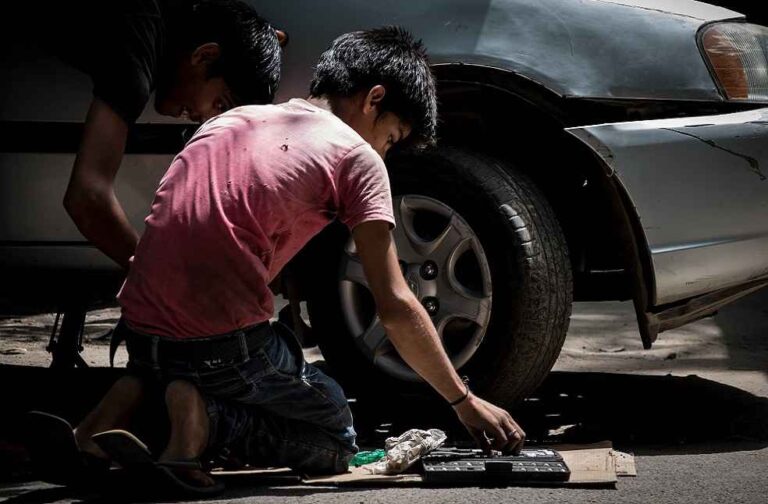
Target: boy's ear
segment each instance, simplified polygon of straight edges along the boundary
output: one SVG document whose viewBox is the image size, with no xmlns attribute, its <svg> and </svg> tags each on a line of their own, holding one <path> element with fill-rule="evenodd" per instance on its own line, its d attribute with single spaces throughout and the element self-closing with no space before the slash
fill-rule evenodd
<svg viewBox="0 0 768 504">
<path fill-rule="evenodd" d="M 287 46 L 289 39 L 288 33 L 284 31 L 279 29 L 275 29 L 275 32 L 280 46 L 283 47 Z"/>
<path fill-rule="evenodd" d="M 218 43 L 213 42 L 209 42 L 198 47 L 192 52 L 191 61 L 193 65 L 198 65 L 202 64 L 209 65 L 216 61 L 221 56 L 221 49 Z"/>
<path fill-rule="evenodd" d="M 378 107 L 383 99 L 386 93 L 386 88 L 382 85 L 376 85 L 371 88 L 365 97 L 363 105 L 363 111 L 367 114 L 371 112 L 376 112 L 378 116 Z"/>
</svg>

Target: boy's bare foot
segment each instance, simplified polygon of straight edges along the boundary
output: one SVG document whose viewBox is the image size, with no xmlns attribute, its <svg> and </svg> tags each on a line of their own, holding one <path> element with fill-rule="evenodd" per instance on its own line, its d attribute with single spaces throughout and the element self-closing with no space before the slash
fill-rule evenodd
<svg viewBox="0 0 768 504">
<path fill-rule="evenodd" d="M 191 484 L 207 487 L 215 485 L 215 481 L 201 469 L 182 467 L 173 467 L 173 462 L 196 460 L 203 453 L 207 446 L 209 435 L 209 422 L 205 402 L 198 390 L 193 384 L 182 380 L 176 380 L 168 385 L 165 396 L 169 416 L 171 423 L 171 435 L 167 448 L 158 460 L 162 462 L 171 462 L 168 466 L 175 474 Z"/>
</svg>

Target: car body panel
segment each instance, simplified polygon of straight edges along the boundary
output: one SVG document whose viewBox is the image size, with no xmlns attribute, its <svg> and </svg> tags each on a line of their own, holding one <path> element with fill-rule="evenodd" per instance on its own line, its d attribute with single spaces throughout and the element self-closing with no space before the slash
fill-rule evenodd
<svg viewBox="0 0 768 504">
<path fill-rule="evenodd" d="M 718 19 L 724 16 L 732 15 L 732 11 L 719 6 L 697 1 L 663 0 L 595 0 L 604 3 L 626 6 L 644 10 L 653 11 L 708 21 Z"/>
<path fill-rule="evenodd" d="M 0 239 L 0 256 L 4 265 L 12 265 L 18 268 L 54 268 L 84 270 L 116 270 L 117 265 L 96 249 L 88 245 L 63 208 L 62 200 L 75 154 L 43 153 L 0 153 Z M 160 179 L 170 163 L 172 156 L 147 154 L 126 154 L 116 180 L 116 193 L 132 225 L 141 231 L 144 226 L 143 221 L 149 213 L 153 195 Z"/>
<path fill-rule="evenodd" d="M 363 2 L 356 0 L 316 1 L 312 0 L 246 0 L 264 16 L 292 36 L 284 55 L 283 75 L 278 100 L 306 95 L 312 72 L 320 53 L 342 32 L 390 24 L 402 25 L 423 39 L 434 63 L 469 63 L 487 65 L 519 74 L 561 95 L 613 99 L 722 100 L 696 44 L 696 34 L 703 24 L 719 20 L 744 18 L 738 12 L 691 0 L 458 0 Z M 13 15 L 0 21 L 0 38 L 7 49 L 0 58 L 1 72 L 12 77 L 0 79 L 0 120 L 82 121 L 92 88 L 86 76 L 40 53 L 31 58 L 17 47 L 34 43 L 13 30 Z M 138 122 L 168 122 L 174 119 L 161 118 L 149 106 Z"/>
<path fill-rule="evenodd" d="M 624 189 L 641 224 L 652 260 L 655 283 L 652 304 L 661 305 L 720 289 L 745 283 L 768 275 L 768 108 L 715 116 L 668 119 L 608 124 L 572 128 L 568 131 L 589 145 L 610 169 L 611 173 Z"/>
<path fill-rule="evenodd" d="M 43 241 L 66 242 L 82 240 L 81 235 L 71 220 L 57 221 L 56 227 L 51 227 L 51 219 L 64 212 L 62 204 L 63 190 L 69 181 L 69 172 L 74 161 L 74 154 L 38 153 L 0 153 L 0 207 L 0 215 L 7 216 L 0 228 L 0 242 L 39 242 Z M 128 218 L 135 227 L 142 229 L 144 219 L 149 213 L 151 200 L 161 177 L 169 165 L 172 156 L 146 154 L 136 155 L 126 154 L 118 174 L 116 184 L 117 197 L 126 210 Z M 34 202 L 36 213 L 20 211 L 30 206 L 30 202 Z"/>
<path fill-rule="evenodd" d="M 278 2 L 251 0 L 252 4 L 276 25 L 294 35 L 285 54 L 284 78 L 281 87 L 281 98 L 306 94 L 313 66 L 321 53 L 339 33 L 388 24 L 401 24 L 423 39 L 434 63 L 458 62 L 487 65 L 513 72 L 534 81 L 560 95 L 612 99 L 722 100 L 696 44 L 696 34 L 703 24 L 717 20 L 741 18 L 740 14 L 726 9 L 687 0 L 672 2 L 653 1 L 553 0 L 455 0 L 367 2 L 336 0 L 331 10 L 328 2 L 313 2 L 305 0 L 285 0 Z M 661 9 L 663 3 L 675 4 Z"/>
</svg>

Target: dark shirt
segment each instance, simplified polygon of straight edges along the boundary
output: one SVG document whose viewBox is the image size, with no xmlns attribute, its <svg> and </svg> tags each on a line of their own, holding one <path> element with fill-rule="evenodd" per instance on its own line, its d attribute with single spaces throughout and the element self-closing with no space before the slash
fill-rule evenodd
<svg viewBox="0 0 768 504">
<path fill-rule="evenodd" d="M 168 50 L 168 35 L 172 17 L 181 12 L 182 6 L 191 4 L 190 0 L 183 1 L 165 0 L 49 0 L 43 2 L 48 8 L 40 23 L 42 44 L 50 51 L 68 63 L 89 75 L 93 83 L 93 94 L 105 102 L 129 124 L 133 124 L 142 112 L 158 83 Z"/>
</svg>

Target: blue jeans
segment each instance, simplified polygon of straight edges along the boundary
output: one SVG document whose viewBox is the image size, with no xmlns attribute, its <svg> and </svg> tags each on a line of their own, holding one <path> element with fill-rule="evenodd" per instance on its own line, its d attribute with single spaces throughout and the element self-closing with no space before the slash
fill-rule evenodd
<svg viewBox="0 0 768 504">
<path fill-rule="evenodd" d="M 341 387 L 332 379 L 304 360 L 300 345 L 288 328 L 277 322 L 267 327 L 264 344 L 246 355 L 241 363 L 196 368 L 188 362 L 162 359 L 160 366 L 143 354 L 132 352 L 134 338 L 158 338 L 136 333 L 123 324 L 129 355 L 128 371 L 143 377 L 150 377 L 166 383 L 176 379 L 186 380 L 196 385 L 207 401 L 210 424 L 209 450 L 216 451 L 226 448 L 244 462 L 253 465 L 287 466 L 307 474 L 332 474 L 346 471 L 349 461 L 357 450 L 352 415 Z"/>
</svg>

